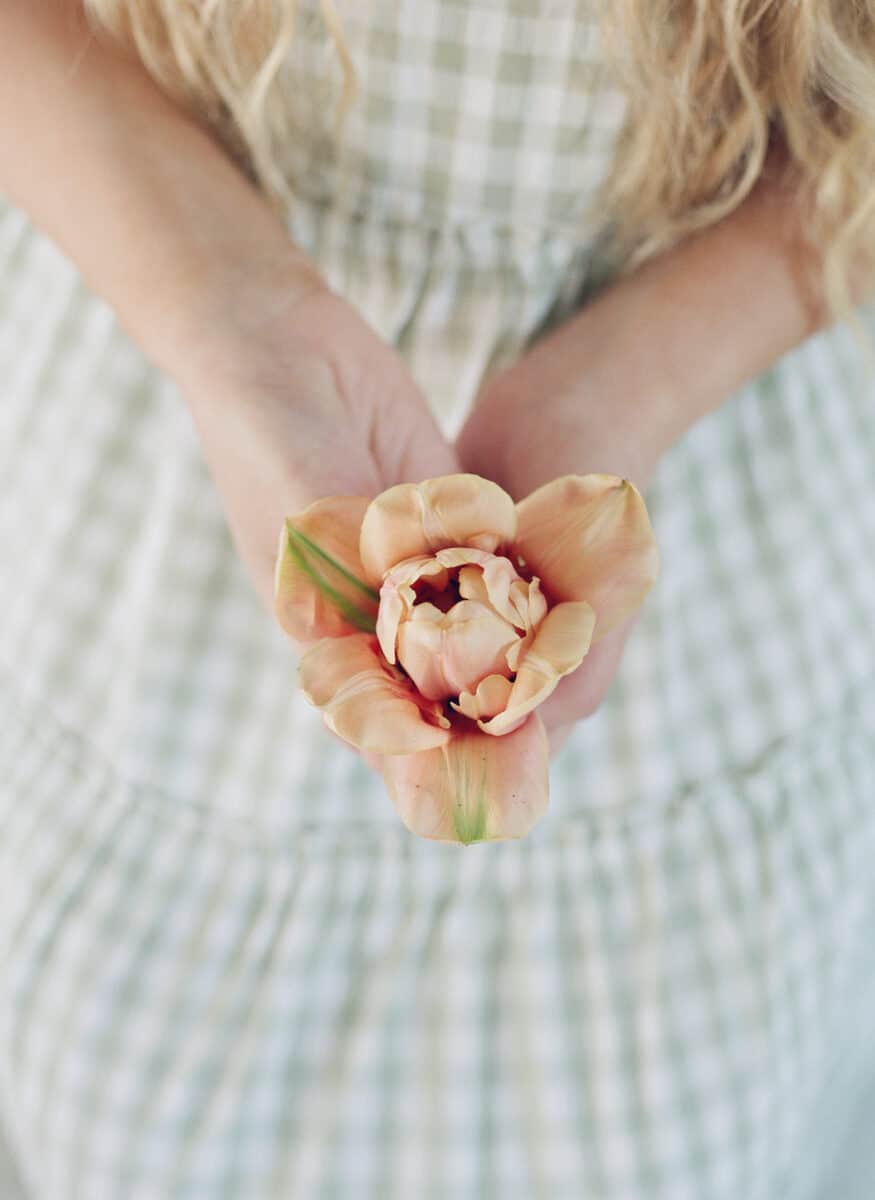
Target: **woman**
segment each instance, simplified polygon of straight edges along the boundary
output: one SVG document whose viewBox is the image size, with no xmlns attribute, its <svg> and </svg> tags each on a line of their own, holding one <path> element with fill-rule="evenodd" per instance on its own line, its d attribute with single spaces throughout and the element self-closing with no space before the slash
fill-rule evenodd
<svg viewBox="0 0 875 1200">
<path fill-rule="evenodd" d="M 864 1181 L 868 1146 L 843 1144 L 874 1073 L 871 938 L 875 693 L 873 578 L 875 408 L 864 340 L 830 318 L 863 298 L 875 214 L 875 31 L 871 4 L 630 1 L 600 14 L 593 0 L 255 5 L 89 0 L 96 40 L 74 0 L 17 1 L 0 12 L 0 182 L 9 199 L 0 224 L 2 722 L 2 1076 L 5 1119 L 30 1193 L 55 1198 L 394 1197 L 808 1197 L 836 1192 L 838 1160 Z M 284 516 L 327 494 L 365 494 L 464 468 L 497 480 L 517 498 L 562 472 L 617 471 L 646 488 L 664 569 L 638 623 L 603 641 L 545 709 L 556 753 L 550 813 L 526 841 L 461 849 L 413 839 L 401 829 L 375 773 L 327 735 L 295 689 L 294 656 L 269 613 L 277 533 Z"/>
</svg>

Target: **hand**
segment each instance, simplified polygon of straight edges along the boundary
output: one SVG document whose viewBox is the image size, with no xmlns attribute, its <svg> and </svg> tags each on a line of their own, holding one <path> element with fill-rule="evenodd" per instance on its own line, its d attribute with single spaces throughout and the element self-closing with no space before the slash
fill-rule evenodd
<svg viewBox="0 0 875 1200">
<path fill-rule="evenodd" d="M 221 334 L 191 355 L 180 380 L 195 421 L 208 464 L 219 491 L 236 547 L 262 600 L 272 611 L 275 557 L 284 517 L 329 494 L 375 495 L 396 482 L 414 481 L 459 470 L 455 454 L 442 438 L 422 396 L 397 354 L 377 337 L 353 309 L 313 276 L 303 289 L 298 275 L 291 281 L 275 280 L 234 304 L 234 321 L 219 320 Z"/>
<path fill-rule="evenodd" d="M 613 353 L 598 329 L 599 313 L 587 311 L 537 345 L 517 363 L 486 382 L 456 443 L 463 468 L 494 479 L 518 501 L 547 481 L 564 474 L 611 473 L 630 479 L 642 491 L 646 486 L 665 446 L 665 430 L 658 417 L 664 407 L 655 387 L 648 395 L 629 369 L 630 356 Z M 551 697 L 538 709 L 546 725 L 553 754 L 563 745 L 575 722 L 594 713 L 606 694 L 635 621 L 634 615 L 595 644 L 580 667 L 562 680 Z"/>
</svg>

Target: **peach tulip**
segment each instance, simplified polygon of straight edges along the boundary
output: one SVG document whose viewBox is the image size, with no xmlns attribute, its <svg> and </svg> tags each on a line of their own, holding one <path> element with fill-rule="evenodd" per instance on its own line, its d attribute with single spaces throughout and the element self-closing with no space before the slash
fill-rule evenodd
<svg viewBox="0 0 875 1200">
<path fill-rule="evenodd" d="M 611 475 L 564 476 L 544 485 L 518 504 L 496 483 L 468 473 L 391 487 L 374 499 L 330 496 L 287 520 L 282 533 L 276 571 L 276 614 L 284 630 L 299 643 L 309 643 L 298 668 L 302 689 L 335 733 L 363 751 L 378 755 L 389 794 L 408 829 L 425 837 L 464 843 L 524 836 L 544 811 L 548 800 L 548 742 L 537 708 L 564 677 L 580 665 L 592 644 L 639 607 L 658 574 L 657 551 L 643 499 L 630 481 Z"/>
</svg>

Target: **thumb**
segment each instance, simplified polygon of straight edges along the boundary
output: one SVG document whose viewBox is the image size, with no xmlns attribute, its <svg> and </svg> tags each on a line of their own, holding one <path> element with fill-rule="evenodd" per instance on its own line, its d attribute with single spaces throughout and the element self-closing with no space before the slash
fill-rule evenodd
<svg viewBox="0 0 875 1200">
<path fill-rule="evenodd" d="M 387 445 L 384 453 L 378 444 L 377 452 L 378 460 L 387 464 L 386 476 L 397 482 L 417 482 L 443 475 L 459 473 L 462 469 L 456 448 L 449 443 L 440 431 L 436 420 L 423 398 L 421 403 L 412 403 L 404 415 L 404 428 L 400 431 L 396 422 L 384 421 L 376 434 L 378 441 L 382 438 Z"/>
</svg>

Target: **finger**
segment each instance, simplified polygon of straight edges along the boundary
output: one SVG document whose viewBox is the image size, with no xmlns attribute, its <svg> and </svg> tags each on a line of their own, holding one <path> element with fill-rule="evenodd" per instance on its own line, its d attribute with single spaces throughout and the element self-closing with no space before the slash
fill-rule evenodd
<svg viewBox="0 0 875 1200">
<path fill-rule="evenodd" d="M 547 734 L 551 758 L 555 756 L 567 740 L 571 733 L 574 727 L 574 721 L 567 724 L 553 727 L 547 727 Z"/>
<path fill-rule="evenodd" d="M 387 420 L 382 426 L 386 435 L 394 440 L 390 453 L 394 460 L 390 466 L 391 482 L 420 482 L 426 479 L 459 472 L 461 465 L 455 449 L 443 436 L 432 413 L 427 409 L 425 398 L 414 392 L 413 399 L 406 412 L 403 426 L 399 428 L 398 418 Z M 384 461 L 389 454 L 378 455 Z"/>
</svg>

